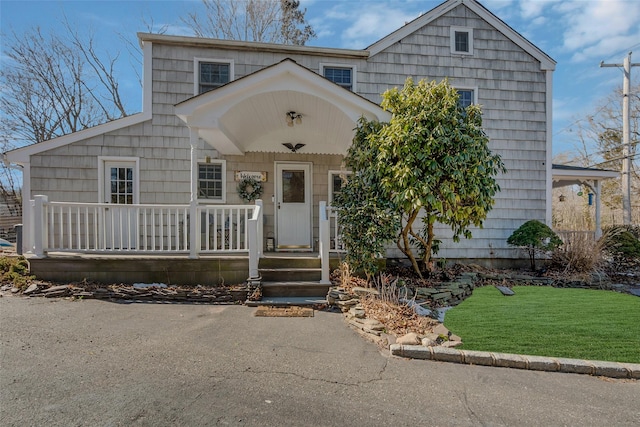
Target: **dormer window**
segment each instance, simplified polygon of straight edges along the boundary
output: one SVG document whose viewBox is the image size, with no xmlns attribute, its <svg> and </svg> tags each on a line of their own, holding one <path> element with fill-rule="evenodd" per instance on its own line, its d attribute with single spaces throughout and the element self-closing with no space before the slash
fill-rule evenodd
<svg viewBox="0 0 640 427">
<path fill-rule="evenodd" d="M 215 89 L 233 80 L 233 62 L 229 60 L 213 60 L 196 58 L 194 62 L 195 79 L 194 84 L 194 95 L 196 95 Z"/>
<path fill-rule="evenodd" d="M 354 67 L 350 66 L 330 64 L 320 64 L 320 73 L 329 80 L 350 91 L 355 91 L 355 71 Z"/>
<path fill-rule="evenodd" d="M 469 55 L 473 55 L 473 29 L 465 27 L 451 27 L 450 31 L 451 45 L 451 52 L 454 54 Z"/>
</svg>

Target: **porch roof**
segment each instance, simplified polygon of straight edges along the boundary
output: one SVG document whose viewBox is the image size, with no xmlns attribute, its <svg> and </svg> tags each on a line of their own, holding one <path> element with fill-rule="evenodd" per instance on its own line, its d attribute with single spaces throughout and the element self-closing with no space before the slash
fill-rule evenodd
<svg viewBox="0 0 640 427">
<path fill-rule="evenodd" d="M 330 81 L 290 59 L 286 59 L 276 64 L 175 105 L 175 113 L 199 136 L 222 154 L 239 155 L 248 152 L 289 152 L 283 144 L 305 144 L 302 153 L 329 154 L 345 154 L 352 141 L 357 120 L 363 116 L 370 120 L 388 121 L 391 115 L 372 102 Z M 294 112 L 301 115 L 301 123 L 291 126 L 287 121 L 287 112 Z"/>
<path fill-rule="evenodd" d="M 563 187 L 573 185 L 581 185 L 590 181 L 599 181 L 607 179 L 617 178 L 620 174 L 620 173 L 616 171 L 594 168 L 590 168 L 566 165 L 552 164 L 553 188 Z"/>
</svg>

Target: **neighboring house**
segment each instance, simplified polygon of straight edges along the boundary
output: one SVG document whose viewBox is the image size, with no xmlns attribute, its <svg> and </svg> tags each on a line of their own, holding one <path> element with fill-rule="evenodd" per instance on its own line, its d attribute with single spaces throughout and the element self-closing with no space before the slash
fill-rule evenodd
<svg viewBox="0 0 640 427">
<path fill-rule="evenodd" d="M 407 78 L 437 80 L 447 79 L 460 92 L 462 104 L 481 103 L 491 150 L 501 155 L 509 173 L 498 177 L 501 189 L 483 229 L 473 229 L 473 238 L 454 245 L 446 228 L 440 230 L 443 241 L 438 257 L 496 264 L 522 256 L 506 244 L 507 237 L 526 220 L 536 219 L 550 223 L 552 178 L 551 159 L 552 75 L 555 61 L 474 0 L 449 0 L 363 50 L 294 46 L 139 33 L 138 37 L 144 53 L 143 113 L 7 153 L 8 160 L 24 167 L 25 250 L 41 258 L 59 251 L 146 254 L 182 253 L 194 258 L 225 253 L 250 254 L 250 261 L 273 245 L 276 250 L 325 251 L 339 248 L 339 237 L 326 242 L 335 225 L 326 209 L 346 172 L 343 161 L 359 117 L 387 121 L 390 115 L 379 107 L 383 91 L 402 86 Z M 246 205 L 237 192 L 237 178 L 248 175 L 263 179 L 262 203 Z M 390 248 L 388 257 L 399 256 L 399 250 Z"/>
</svg>

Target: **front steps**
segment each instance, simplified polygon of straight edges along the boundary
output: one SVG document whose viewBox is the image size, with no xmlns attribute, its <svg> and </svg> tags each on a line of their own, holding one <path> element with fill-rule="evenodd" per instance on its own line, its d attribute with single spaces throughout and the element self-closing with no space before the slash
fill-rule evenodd
<svg viewBox="0 0 640 427">
<path fill-rule="evenodd" d="M 258 301 L 247 301 L 247 305 L 251 306 L 268 305 L 279 306 L 302 305 L 313 305 L 326 303 L 326 297 L 330 284 L 320 284 L 321 276 L 321 262 L 317 254 L 279 253 L 261 258 L 259 262 L 259 273 L 261 277 L 262 299 Z"/>
</svg>

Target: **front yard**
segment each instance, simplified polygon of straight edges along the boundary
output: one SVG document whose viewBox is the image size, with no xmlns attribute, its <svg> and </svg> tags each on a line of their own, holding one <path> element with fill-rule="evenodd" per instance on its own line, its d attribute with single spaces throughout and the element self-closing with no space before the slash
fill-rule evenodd
<svg viewBox="0 0 640 427">
<path fill-rule="evenodd" d="M 513 288 L 515 296 L 504 296 L 493 286 L 475 288 L 472 296 L 446 313 L 445 326 L 464 340 L 461 349 L 595 360 L 640 363 L 640 298 L 627 294 L 598 290 L 557 288 L 542 286 L 517 286 Z"/>
</svg>

